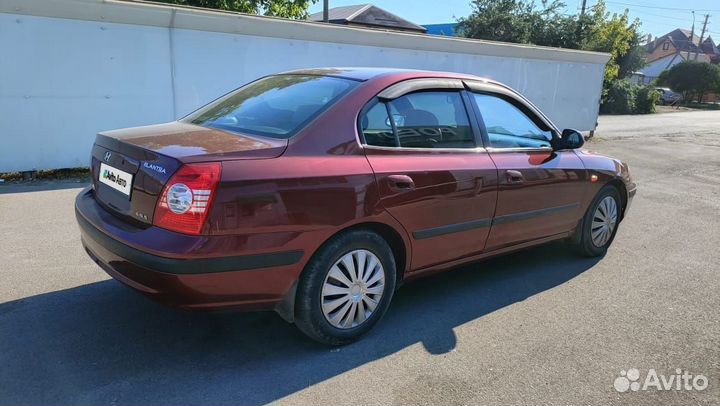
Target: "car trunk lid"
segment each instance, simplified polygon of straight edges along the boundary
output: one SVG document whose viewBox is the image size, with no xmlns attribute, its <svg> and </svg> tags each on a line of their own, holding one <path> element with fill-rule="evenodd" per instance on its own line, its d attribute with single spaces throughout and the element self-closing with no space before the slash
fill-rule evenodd
<svg viewBox="0 0 720 406">
<path fill-rule="evenodd" d="M 277 157 L 283 153 L 287 145 L 287 140 L 271 140 L 206 128 L 184 123 L 175 122 L 164 124 L 118 130 L 99 133 L 93 146 L 91 166 L 95 199 L 110 212 L 140 226 L 152 224 L 155 207 L 163 188 L 175 172 L 185 163 L 243 159 L 265 159 Z"/>
</svg>

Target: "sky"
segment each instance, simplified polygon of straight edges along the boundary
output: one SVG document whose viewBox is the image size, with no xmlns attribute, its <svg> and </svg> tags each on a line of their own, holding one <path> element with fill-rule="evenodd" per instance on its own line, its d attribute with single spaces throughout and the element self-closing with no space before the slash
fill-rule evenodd
<svg viewBox="0 0 720 406">
<path fill-rule="evenodd" d="M 707 32 L 712 36 L 716 43 L 720 41 L 720 0 L 612 0 L 606 0 L 607 7 L 610 12 L 622 13 L 626 8 L 630 10 L 630 16 L 641 20 L 642 24 L 641 28 L 642 32 L 656 36 L 662 35 L 676 28 L 691 29 L 693 18 L 692 10 L 695 10 L 695 28 L 698 36 L 700 33 L 705 14 L 710 14 L 708 21 Z M 366 3 L 370 2 L 412 22 L 422 24 L 442 23 L 455 22 L 457 18 L 469 15 L 471 9 L 469 0 L 329 0 L 331 7 Z M 567 13 L 579 13 L 581 6 L 582 0 L 565 0 L 567 7 Z M 322 11 L 322 0 L 318 0 L 310 9 L 310 13 Z M 587 7 L 594 5 L 597 0 L 587 0 Z"/>
</svg>

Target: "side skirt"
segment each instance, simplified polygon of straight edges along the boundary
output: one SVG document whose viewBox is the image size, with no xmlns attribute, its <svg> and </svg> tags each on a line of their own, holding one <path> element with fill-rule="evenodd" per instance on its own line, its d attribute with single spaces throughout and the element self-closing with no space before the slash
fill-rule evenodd
<svg viewBox="0 0 720 406">
<path fill-rule="evenodd" d="M 569 231 L 518 244 L 475 255 L 428 267 L 407 273 L 404 279 L 407 281 L 426 276 L 463 265 L 481 260 L 509 253 L 549 242 L 567 238 L 572 236 L 575 232 L 575 230 Z"/>
</svg>

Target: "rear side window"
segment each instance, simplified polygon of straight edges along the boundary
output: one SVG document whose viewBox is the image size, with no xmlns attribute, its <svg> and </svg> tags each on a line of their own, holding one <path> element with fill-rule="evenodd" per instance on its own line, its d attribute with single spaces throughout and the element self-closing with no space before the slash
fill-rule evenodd
<svg viewBox="0 0 720 406">
<path fill-rule="evenodd" d="M 472 148 L 476 146 L 474 136 L 460 92 L 444 91 L 414 92 L 386 103 L 380 102 L 376 104 L 365 113 L 361 120 L 361 125 L 366 144 L 377 146 L 396 146 L 410 148 Z M 396 125 L 394 133 L 392 124 Z"/>
<path fill-rule="evenodd" d="M 530 148 L 551 147 L 552 132 L 540 128 L 532 119 L 516 106 L 502 98 L 486 94 L 473 94 L 479 110 L 485 125 L 491 148 Z"/>
<path fill-rule="evenodd" d="M 249 84 L 209 104 L 186 117 L 182 121 L 206 127 L 215 128 L 232 132 L 252 134 L 275 138 L 289 138 L 300 130 L 308 123 L 359 83 L 352 80 L 332 77 L 311 75 L 276 75 L 264 78 Z"/>
</svg>

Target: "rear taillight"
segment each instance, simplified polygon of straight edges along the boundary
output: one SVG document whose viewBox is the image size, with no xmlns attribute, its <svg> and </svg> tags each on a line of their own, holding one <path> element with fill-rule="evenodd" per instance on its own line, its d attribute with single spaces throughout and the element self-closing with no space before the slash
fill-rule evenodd
<svg viewBox="0 0 720 406">
<path fill-rule="evenodd" d="M 158 201 L 154 216 L 154 225 L 170 230 L 188 234 L 200 234 L 208 214 L 217 189 L 221 173 L 221 163 L 199 163 L 183 165 L 171 178 L 164 188 Z"/>
</svg>

